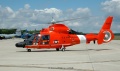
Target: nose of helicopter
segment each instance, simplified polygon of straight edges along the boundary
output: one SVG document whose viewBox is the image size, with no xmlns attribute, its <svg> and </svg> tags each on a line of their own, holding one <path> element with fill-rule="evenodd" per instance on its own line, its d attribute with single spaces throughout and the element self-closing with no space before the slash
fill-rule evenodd
<svg viewBox="0 0 120 71">
<path fill-rule="evenodd" d="M 17 47 L 24 48 L 25 46 L 25 42 L 18 42 L 20 43 L 16 43 L 15 46 Z"/>
</svg>

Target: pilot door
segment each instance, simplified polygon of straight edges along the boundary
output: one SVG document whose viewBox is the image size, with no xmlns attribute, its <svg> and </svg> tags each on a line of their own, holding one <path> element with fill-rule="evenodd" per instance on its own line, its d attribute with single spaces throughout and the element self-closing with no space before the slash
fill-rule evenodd
<svg viewBox="0 0 120 71">
<path fill-rule="evenodd" d="M 50 35 L 41 35 L 40 40 L 40 44 L 45 45 L 49 44 L 50 40 Z"/>
<path fill-rule="evenodd" d="M 33 43 L 33 45 L 38 45 L 39 44 L 40 36 L 41 38 L 40 34 L 36 34 L 38 35 L 35 35 Z"/>
</svg>

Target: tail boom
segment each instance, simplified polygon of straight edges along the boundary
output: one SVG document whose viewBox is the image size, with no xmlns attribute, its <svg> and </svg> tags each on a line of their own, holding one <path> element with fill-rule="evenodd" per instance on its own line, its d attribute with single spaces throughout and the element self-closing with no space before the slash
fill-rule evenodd
<svg viewBox="0 0 120 71">
<path fill-rule="evenodd" d="M 100 44 L 109 42 L 114 38 L 114 34 L 113 34 L 112 30 L 110 30 L 113 18 L 112 16 L 109 16 L 104 23 L 99 33 L 97 34 L 87 34 L 86 37 L 86 41 L 87 39 L 86 43 L 90 43 L 90 41 L 94 41 L 97 40 L 97 43 Z"/>
</svg>

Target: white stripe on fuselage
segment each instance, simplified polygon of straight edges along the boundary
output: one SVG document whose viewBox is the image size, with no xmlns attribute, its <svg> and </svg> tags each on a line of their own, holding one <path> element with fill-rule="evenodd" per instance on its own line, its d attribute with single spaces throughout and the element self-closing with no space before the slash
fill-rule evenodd
<svg viewBox="0 0 120 71">
<path fill-rule="evenodd" d="M 80 43 L 86 43 L 86 37 L 83 35 L 77 35 L 80 41 Z"/>
</svg>

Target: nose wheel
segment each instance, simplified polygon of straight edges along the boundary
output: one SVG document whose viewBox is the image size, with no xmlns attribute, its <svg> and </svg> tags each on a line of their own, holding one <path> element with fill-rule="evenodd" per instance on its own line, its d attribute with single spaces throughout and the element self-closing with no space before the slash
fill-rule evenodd
<svg viewBox="0 0 120 71">
<path fill-rule="evenodd" d="M 27 52 L 31 52 L 31 49 L 27 49 Z"/>
</svg>

